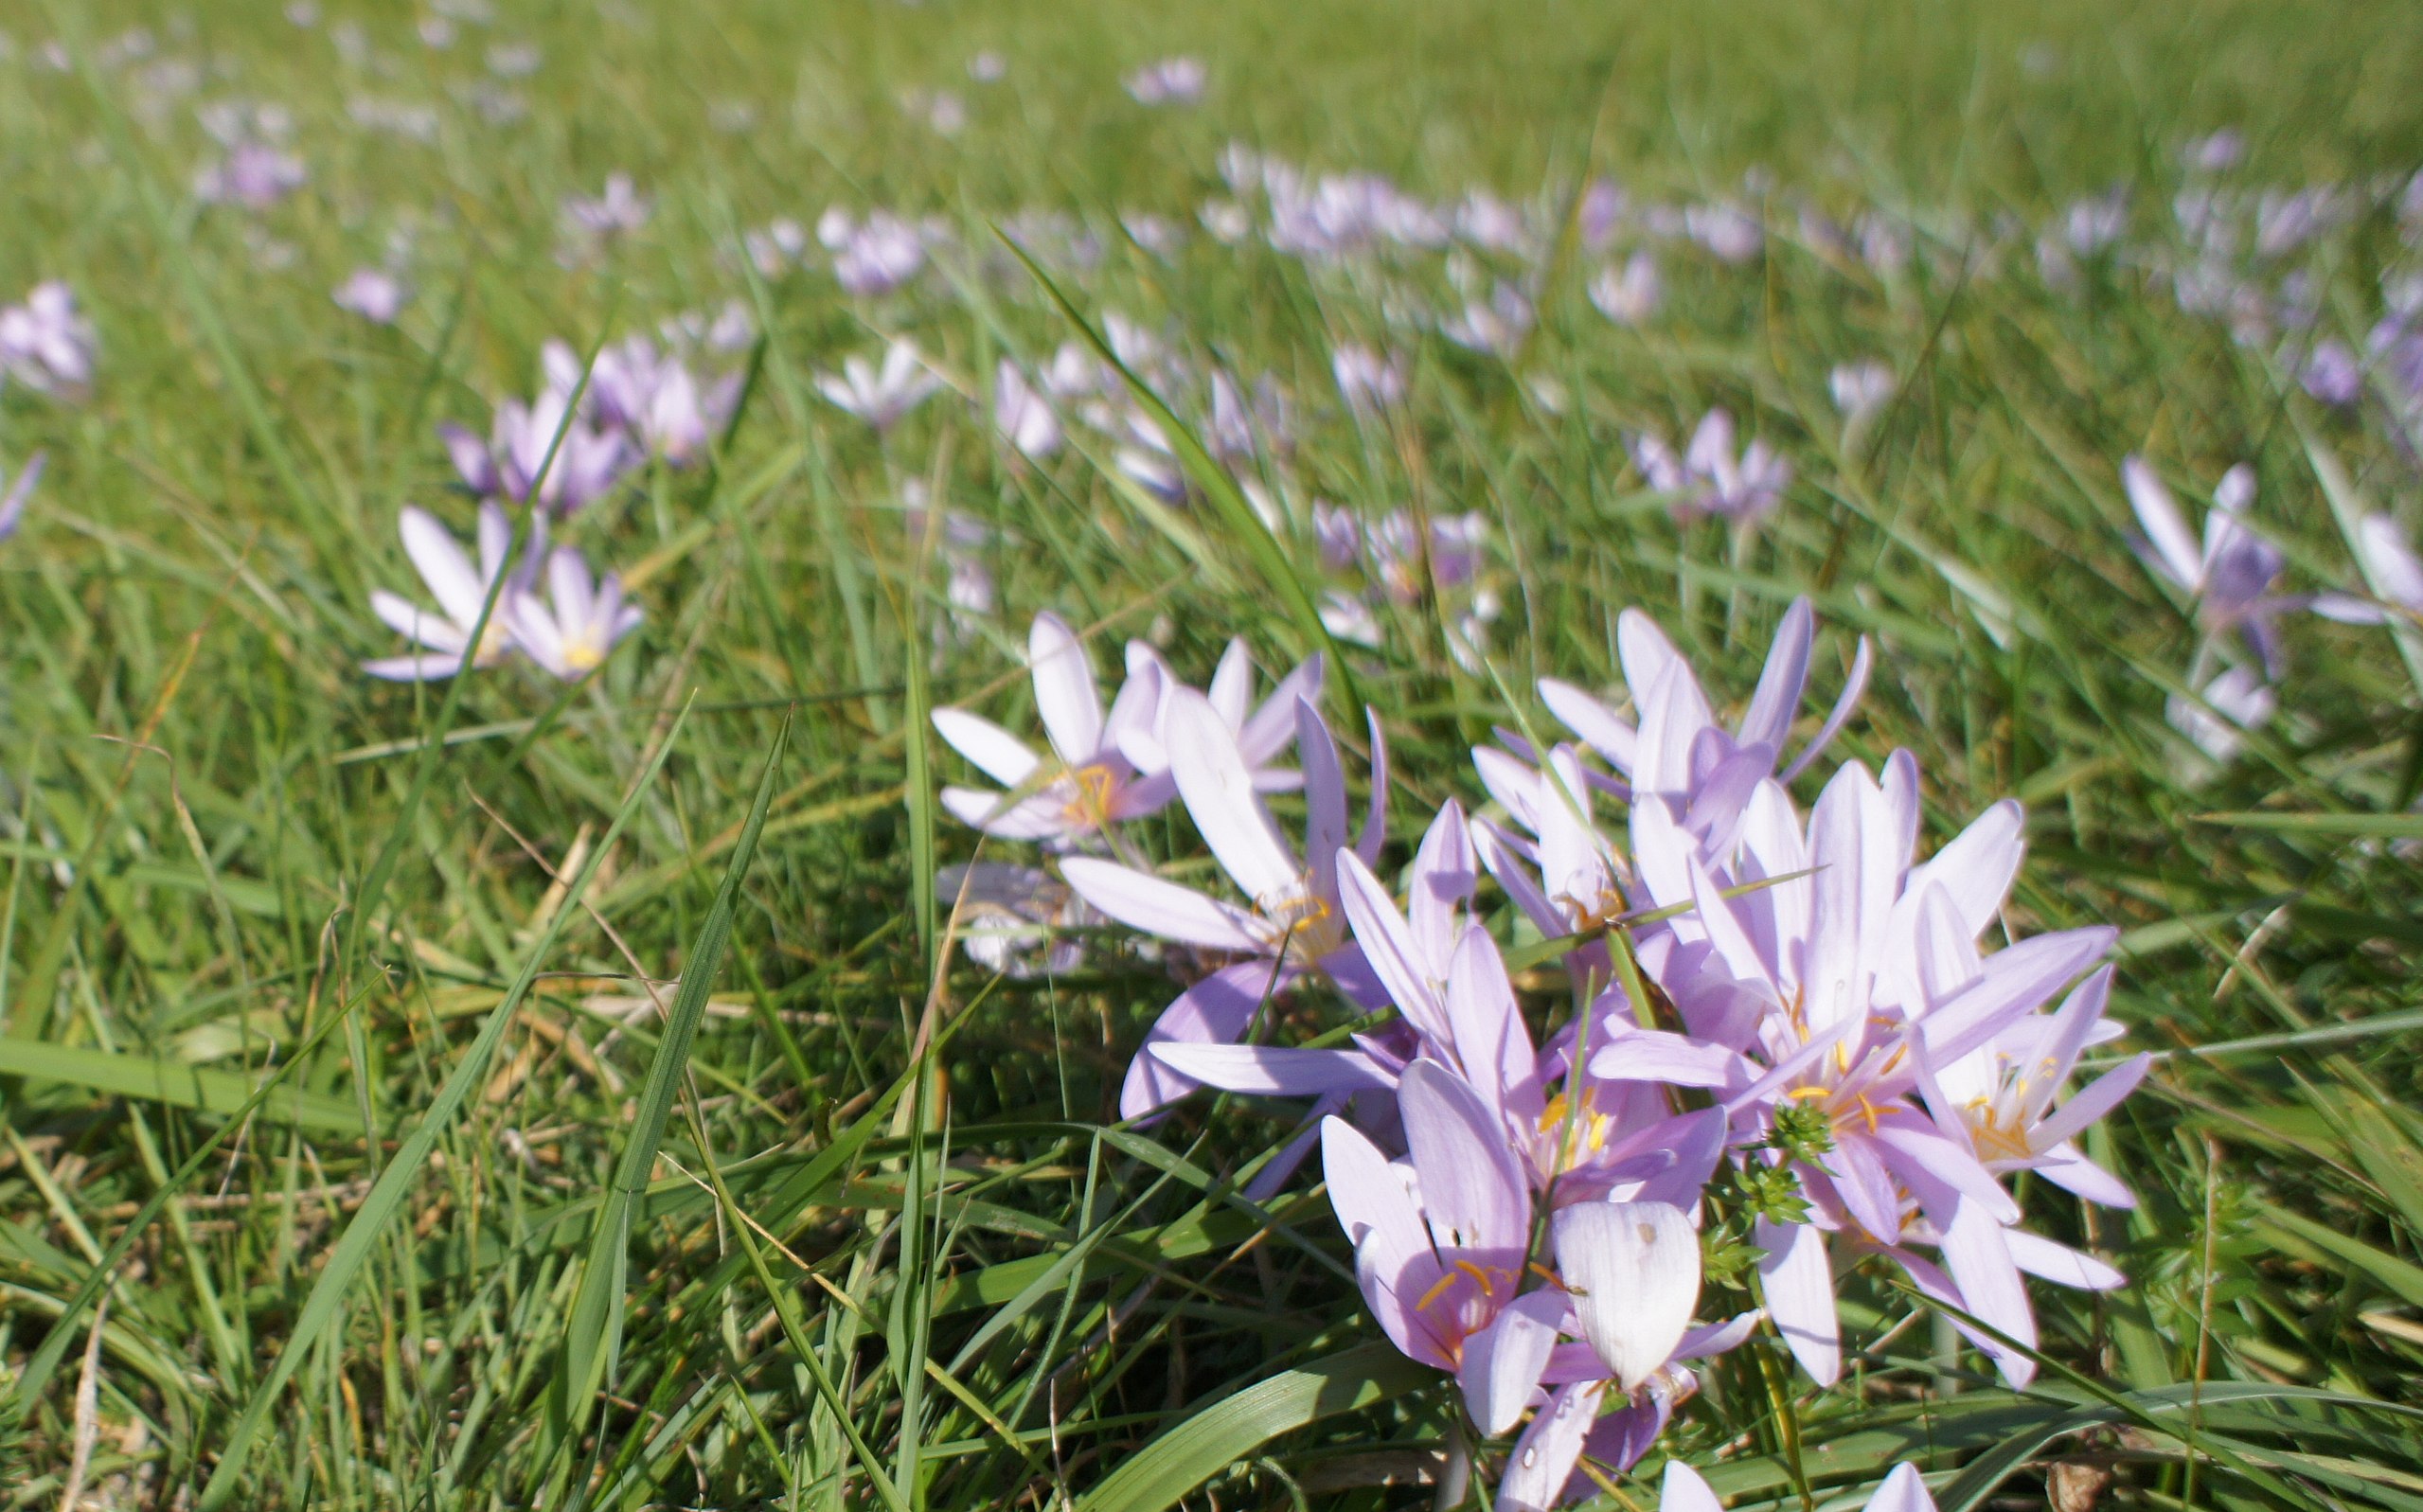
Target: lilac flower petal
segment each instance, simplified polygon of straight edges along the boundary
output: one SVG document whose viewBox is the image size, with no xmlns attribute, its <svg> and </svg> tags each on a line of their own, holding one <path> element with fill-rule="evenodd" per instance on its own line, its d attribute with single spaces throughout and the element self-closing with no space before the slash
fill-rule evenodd
<svg viewBox="0 0 2423 1512">
<path fill-rule="evenodd" d="M 1821 728 L 1808 744 L 1782 774 L 1783 780 L 1789 782 L 1799 775 L 1832 741 L 1847 722 L 1862 696 L 1872 669 L 1872 649 L 1868 638 L 1862 635 L 1857 644 L 1852 667 L 1843 689 Z"/>
<path fill-rule="evenodd" d="M 946 706 L 934 709 L 931 719 L 936 731 L 946 742 L 977 768 L 1007 789 L 1017 789 L 1031 780 L 1041 763 L 1037 755 L 1016 737 L 995 722 L 958 708 Z"/>
<path fill-rule="evenodd" d="M 2100 1077 L 2064 1102 L 2036 1128 L 2035 1137 L 2042 1141 L 2057 1143 L 2068 1140 L 2102 1117 L 2135 1090 L 2151 1068 L 2151 1055 L 2140 1054 Z"/>
<path fill-rule="evenodd" d="M 1372 971 L 1409 1023 L 1436 1043 L 1452 1043 L 1452 1030 L 1446 1019 L 1437 987 L 1424 965 L 1411 929 L 1385 890 L 1359 857 L 1348 851 L 1338 854 L 1340 899 L 1350 927 Z"/>
<path fill-rule="evenodd" d="M 1457 1377 L 1472 1419 L 1484 1434 L 1493 1437 L 1508 1431 L 1519 1420 L 1539 1385 L 1557 1338 L 1565 1305 L 1562 1293 L 1541 1289 L 1514 1299 L 1490 1324 L 1468 1339 Z"/>
<path fill-rule="evenodd" d="M 1121 1118 L 1143 1118 L 1195 1090 L 1197 1083 L 1151 1053 L 1158 1046 L 1177 1042 L 1231 1043 L 1243 1033 L 1265 999 L 1283 989 L 1291 977 L 1285 969 L 1258 960 L 1227 966 L 1194 985 L 1170 1003 L 1149 1032 L 1130 1068 L 1122 1092 Z"/>
<path fill-rule="evenodd" d="M 1797 1362 L 1818 1386 L 1831 1386 L 1840 1376 L 1840 1337 L 1833 1281 L 1824 1234 L 1810 1224 L 1781 1224 L 1761 1218 L 1755 1224 L 1753 1239 L 1765 1253 L 1758 1264 L 1763 1297 L 1769 1313 Z"/>
<path fill-rule="evenodd" d="M 1575 685 L 1554 679 L 1542 679 L 1538 685 L 1540 695 L 1552 713 L 1596 753 L 1620 771 L 1630 774 L 1635 762 L 1637 732 L 1604 703 Z"/>
<path fill-rule="evenodd" d="M 1659 1512 L 1723 1512 L 1722 1504 L 1707 1483 L 1697 1471 L 1679 1458 L 1667 1461 L 1661 1485 Z"/>
<path fill-rule="evenodd" d="M 2160 571 L 2183 592 L 2196 594 L 2201 582 L 2205 559 L 2165 485 L 2155 471 L 2141 459 L 2130 454 L 2122 463 L 2123 486 L 2155 555 L 2153 560 Z"/>
<path fill-rule="evenodd" d="M 1249 927 L 1252 918 L 1239 909 L 1150 874 L 1096 858 L 1073 856 L 1063 858 L 1060 870 L 1071 888 L 1091 907 L 1114 919 L 1154 936 L 1218 951 L 1258 952 L 1262 944 Z"/>
<path fill-rule="evenodd" d="M 2022 1272 L 2057 1284 L 2081 1290 L 2106 1290 L 2127 1285 L 2127 1275 L 2094 1256 L 2026 1232 L 2014 1229 L 2004 1231 L 2004 1238 L 2012 1259 Z"/>
<path fill-rule="evenodd" d="M 1737 738 L 1742 746 L 1763 744 L 1779 751 L 1795 715 L 1808 672 L 1814 618 L 1808 598 L 1795 597 L 1779 625 L 1752 701 L 1737 728 Z"/>
<path fill-rule="evenodd" d="M 1701 1286 L 1700 1241 L 1686 1214 L 1668 1203 L 1586 1203 L 1559 1209 L 1552 1221 L 1552 1237 L 1559 1269 L 1573 1295 L 1580 1330 L 1627 1393 L 1643 1384 L 1671 1358 L 1688 1325 Z"/>
<path fill-rule="evenodd" d="M 1258 903 L 1286 896 L 1294 889 L 1302 874 L 1280 841 L 1259 801 L 1232 733 L 1202 694 L 1182 687 L 1171 689 L 1163 713 L 1163 732 L 1178 790 L 1205 842 L 1235 881 Z"/>
<path fill-rule="evenodd" d="M 1099 688 L 1082 643 L 1063 619 L 1047 612 L 1037 615 L 1030 634 L 1029 657 L 1039 715 L 1059 756 L 1072 768 L 1093 761 L 1101 749 L 1104 719 Z"/>
<path fill-rule="evenodd" d="M 1360 1051 L 1172 1041 L 1149 1045 L 1145 1052 L 1186 1077 L 1204 1086 L 1247 1095 L 1309 1096 L 1394 1089 L 1399 1078 Z"/>
<path fill-rule="evenodd" d="M 1418 1061 L 1406 1069 L 1399 1090 L 1399 1106 L 1412 1157 L 1422 1181 L 1421 1200 L 1434 1236 L 1443 1246 L 1504 1251 L 1519 1258 L 1529 1239 L 1530 1206 L 1527 1184 L 1499 1125 L 1467 1082 L 1434 1062 Z"/>
<path fill-rule="evenodd" d="M 1561 1501 L 1563 1490 L 1576 1467 L 1604 1395 L 1602 1382 L 1584 1382 L 1561 1387 L 1553 1394 L 1517 1442 L 1499 1483 L 1493 1512 L 1547 1512 Z"/>
<path fill-rule="evenodd" d="M 1905 1462 L 1896 1466 L 1866 1503 L 1863 1512 L 1936 1512 L 1935 1504 L 1915 1465 Z"/>
<path fill-rule="evenodd" d="M 2071 1147 L 2065 1143 L 2037 1156 L 2035 1170 L 2046 1180 L 2085 1200 L 2124 1211 L 2136 1206 L 2135 1197 L 2124 1183 Z"/>
</svg>

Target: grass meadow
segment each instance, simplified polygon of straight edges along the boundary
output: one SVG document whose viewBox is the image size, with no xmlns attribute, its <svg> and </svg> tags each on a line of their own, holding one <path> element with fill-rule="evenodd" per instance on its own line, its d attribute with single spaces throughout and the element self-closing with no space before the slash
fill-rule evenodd
<svg viewBox="0 0 2423 1512">
<path fill-rule="evenodd" d="M 2109 1026 L 2083 1074 L 2149 1055 L 2139 1089 L 2079 1138 L 2137 1204 L 2096 1207 L 2027 1169 L 2009 1183 L 2034 1229 L 2126 1274 L 2101 1290 L 2035 1284 L 2027 1380 L 1879 1254 L 1836 1251 L 1842 1375 L 1815 1385 L 1768 1323 L 1690 1372 L 1653 1447 L 1552 1490 L 1644 1512 L 1675 1461 L 1734 1508 L 1851 1509 L 1909 1461 L 1940 1508 L 2423 1508 L 2423 633 L 2383 538 L 2421 527 L 2423 13 L 2390 4 L 1728 0 L 1724 5 L 878 0 L 187 6 L 13 0 L 0 14 L 0 302 L 66 285 L 90 368 L 0 340 L 0 484 L 43 454 L 0 573 L 0 1507 L 1053 1509 L 1512 1505 L 1520 1447 L 1376 1327 L 1318 1160 L 1257 1184 L 1309 1131 L 1308 1099 L 1204 1094 L 1122 1122 L 1122 1077 L 1193 960 L 1066 902 L 1048 846 L 977 832 L 940 795 L 982 777 L 936 731 L 945 706 L 1036 731 L 1029 622 L 1058 614 L 1107 678 L 1134 640 L 1199 686 L 1236 636 L 1269 680 L 1314 652 L 1358 812 L 1384 733 L 1382 884 L 1393 885 L 1443 802 L 1504 816 L 1470 748 L 1562 738 L 1536 685 L 1557 677 L 1622 703 L 1620 611 L 1653 615 L 1731 719 L 1799 595 L 1816 613 L 1805 742 L 1866 640 L 1875 668 L 1826 764 L 1915 756 L 1921 855 L 2006 797 L 2024 805 L 2026 854 L 1991 940 L 2111 925 Z M 448 423 L 480 444 L 561 341 L 573 365 L 524 436 L 526 474 L 574 461 L 609 351 L 637 335 L 683 356 L 709 395 L 683 439 L 628 424 L 620 468 L 578 509 L 487 491 L 619 581 L 641 619 L 545 667 L 534 647 L 418 683 L 365 674 L 400 646 L 370 596 L 429 599 L 398 529 L 407 505 L 466 538 L 476 509 Z M 2252 596 L 2165 578 L 2121 473 L 2132 455 L 2167 482 L 2193 532 L 2229 468 L 2254 486 L 2236 519 L 2274 550 Z M 1534 1026 L 1571 1016 L 1553 944 L 1485 880 L 1475 904 Z M 1119 855 L 1234 897 L 1176 803 L 1127 826 Z M 1719 406 L 1789 477 L 1657 471 Z M 879 427 L 819 383 L 900 338 L 917 361 Z M 1308 987 L 1270 1011 L 1257 1038 L 1389 1031 Z M 1722 1263 L 1718 1193 L 1701 1319 L 1759 1307 L 1757 1278 Z M 1036 385 L 1029 449 L 999 421 L 1004 363 Z M 1183 57 L 1203 80 L 1140 100 L 1136 70 Z M 392 280 L 393 311 L 331 298 L 361 269 Z M 1344 349 L 1372 354 L 1384 390 L 1341 391 Z M 969 863 L 1041 868 L 992 897 Z"/>
</svg>

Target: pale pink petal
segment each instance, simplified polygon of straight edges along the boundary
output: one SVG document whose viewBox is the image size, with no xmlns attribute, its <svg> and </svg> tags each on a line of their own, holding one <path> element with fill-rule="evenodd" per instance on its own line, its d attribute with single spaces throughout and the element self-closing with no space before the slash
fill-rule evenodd
<svg viewBox="0 0 2423 1512">
<path fill-rule="evenodd" d="M 1506 1432 L 1518 1422 L 1538 1387 L 1556 1341 L 1565 1304 L 1562 1294 L 1543 1289 L 1524 1294 L 1507 1306 L 1489 1325 L 1467 1339 L 1457 1377 L 1472 1419 L 1484 1435 L 1494 1437 Z"/>
<path fill-rule="evenodd" d="M 949 745 L 991 778 L 1011 790 L 1022 786 L 1034 776 L 1041 760 L 1026 745 L 1003 727 L 987 719 L 954 707 L 935 708 L 932 718 L 935 730 Z"/>
<path fill-rule="evenodd" d="M 1559 1270 L 1572 1294 L 1580 1330 L 1627 1393 L 1644 1383 L 1672 1358 L 1700 1298 L 1701 1249 L 1689 1218 L 1680 1208 L 1662 1202 L 1592 1203 L 1560 1208 L 1553 1218 L 1552 1238 Z"/>
<path fill-rule="evenodd" d="M 1765 1252 L 1759 1262 L 1762 1294 L 1768 1311 L 1797 1362 L 1818 1386 L 1830 1386 L 1840 1378 L 1840 1331 L 1832 1275 L 1825 1235 L 1810 1224 L 1780 1224 L 1759 1218 L 1754 1228 L 1754 1241 Z"/>
<path fill-rule="evenodd" d="M 1151 874 L 1096 858 L 1070 856 L 1061 860 L 1061 875 L 1071 888 L 1091 907 L 1114 919 L 1152 935 L 1217 951 L 1263 953 L 1264 943 L 1252 929 L 1252 916 L 1233 906 Z"/>
<path fill-rule="evenodd" d="M 1170 690 L 1163 714 L 1163 732 L 1178 790 L 1205 843 L 1240 889 L 1258 903 L 1282 898 L 1294 890 L 1303 874 L 1288 853 L 1262 807 L 1231 731 L 1201 693 L 1182 687 Z"/>
<path fill-rule="evenodd" d="M 1029 659 L 1039 715 L 1054 747 L 1065 764 L 1075 768 L 1094 761 L 1101 752 L 1104 718 L 1099 687 L 1083 645 L 1070 627 L 1057 615 L 1047 612 L 1037 614 L 1030 633 Z"/>
<path fill-rule="evenodd" d="M 1780 622 L 1752 701 L 1737 728 L 1737 738 L 1741 745 L 1762 744 L 1779 751 L 1796 712 L 1808 677 L 1813 633 L 1813 614 L 1808 597 L 1796 597 Z"/>
</svg>

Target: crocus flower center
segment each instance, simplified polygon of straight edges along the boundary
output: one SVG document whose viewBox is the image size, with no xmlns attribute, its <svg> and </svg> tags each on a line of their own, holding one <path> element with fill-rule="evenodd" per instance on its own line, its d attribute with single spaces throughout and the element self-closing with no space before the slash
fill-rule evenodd
<svg viewBox="0 0 2423 1512">
<path fill-rule="evenodd" d="M 585 635 L 566 641 L 562 650 L 562 657 L 566 667 L 577 672 L 588 672 L 601 665 L 606 656 L 606 648 L 594 635 Z"/>
<path fill-rule="evenodd" d="M 1314 962 L 1343 948 L 1345 941 L 1345 923 L 1341 911 L 1301 881 L 1295 887 L 1257 901 L 1256 909 L 1273 927 L 1274 943 L 1282 943 L 1292 956 Z"/>
<path fill-rule="evenodd" d="M 1108 825 L 1113 792 L 1118 779 L 1109 767 L 1102 763 L 1090 763 L 1069 772 L 1064 779 L 1066 794 L 1062 815 L 1073 828 L 1098 829 Z"/>
</svg>

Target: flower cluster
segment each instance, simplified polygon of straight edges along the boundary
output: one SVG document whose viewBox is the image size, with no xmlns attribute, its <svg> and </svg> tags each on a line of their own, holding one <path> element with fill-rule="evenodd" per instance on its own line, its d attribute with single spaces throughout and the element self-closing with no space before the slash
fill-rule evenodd
<svg viewBox="0 0 2423 1512">
<path fill-rule="evenodd" d="M 1120 1099 L 1124 1117 L 1149 1120 L 1198 1088 L 1310 1103 L 1302 1131 L 1248 1183 L 1267 1197 L 1316 1150 L 1366 1305 L 1400 1351 L 1454 1377 L 1479 1433 L 1521 1432 L 1499 1493 L 1502 1508 L 1554 1505 L 1584 1457 L 1619 1470 L 1642 1457 L 1698 1383 L 1693 1365 L 1771 1326 L 1811 1379 L 1830 1385 L 1844 1369 L 1837 1276 L 1871 1256 L 1945 1308 L 2010 1383 L 2030 1379 L 2036 1329 L 2024 1278 L 2101 1290 L 2123 1279 L 2104 1262 L 2031 1231 L 2009 1185 L 2023 1171 L 2093 1202 L 2127 1207 L 2131 1194 L 2075 1144 L 2146 1075 L 2142 1055 L 2063 1095 L 2086 1049 L 2106 1041 L 2111 930 L 2090 927 L 2014 938 L 2002 911 L 2024 852 L 2020 806 L 2002 801 L 1922 860 L 1918 770 L 1908 753 L 1839 766 L 1804 813 L 1788 786 L 1820 757 L 1855 711 L 1872 663 L 1862 640 L 1833 705 L 1788 759 L 1815 663 L 1815 617 L 1805 600 L 1785 614 L 1755 693 L 1728 723 L 1675 645 L 1637 609 L 1619 617 L 1618 642 L 1629 710 L 1555 680 L 1539 690 L 1569 738 L 1543 750 L 1515 736 L 1473 753 L 1484 809 L 1445 802 L 1393 884 L 1384 875 L 1386 750 L 1377 716 L 1369 716 L 1369 796 L 1357 819 L 1341 742 L 1320 710 L 1321 667 L 1308 662 L 1257 704 L 1241 643 L 1200 692 L 1139 642 L 1107 714 L 1081 641 L 1055 615 L 1036 619 L 1029 656 L 1048 755 L 962 708 L 936 711 L 937 732 L 1007 791 L 945 790 L 944 807 L 992 836 L 1042 844 L 1066 891 L 1038 868 L 996 868 L 986 910 L 1037 933 L 1082 909 L 1149 936 L 1185 981 L 1136 1051 Z M 1204 891 L 1160 874 L 1123 827 L 1177 802 L 1231 887 Z M 1527 969 L 1554 962 L 1567 1008 L 1540 1024 Z M 1282 830 L 1266 799 L 1301 792 L 1301 837 Z M 1348 1015 L 1335 1029 L 1290 1043 L 1327 1002 Z"/>
</svg>

